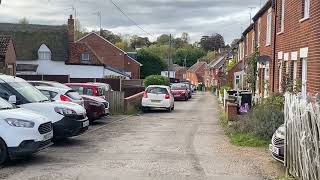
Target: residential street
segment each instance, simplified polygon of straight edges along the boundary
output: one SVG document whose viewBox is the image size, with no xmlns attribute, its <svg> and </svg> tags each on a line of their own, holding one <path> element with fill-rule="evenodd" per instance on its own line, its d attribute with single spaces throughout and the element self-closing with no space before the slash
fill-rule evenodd
<svg viewBox="0 0 320 180">
<path fill-rule="evenodd" d="M 198 92 L 190 102 L 175 102 L 176 109 L 171 113 L 157 111 L 137 116 L 112 118 L 92 126 L 88 133 L 79 137 L 57 144 L 27 160 L 11 162 L 0 170 L 0 179 L 33 180 L 75 179 L 79 180 L 130 179 L 204 179 L 241 179 L 245 180 L 254 179 L 273 179 L 277 176 L 282 176 L 278 169 L 282 166 L 273 160 L 266 150 L 250 148 L 241 148 L 231 145 L 219 125 L 218 105 L 214 97 L 208 93 Z"/>
</svg>

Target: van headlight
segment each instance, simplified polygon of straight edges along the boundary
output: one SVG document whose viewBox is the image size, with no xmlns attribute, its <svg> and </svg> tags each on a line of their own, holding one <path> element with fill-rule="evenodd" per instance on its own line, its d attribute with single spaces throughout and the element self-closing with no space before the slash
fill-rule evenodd
<svg viewBox="0 0 320 180">
<path fill-rule="evenodd" d="M 33 128 L 35 124 L 34 122 L 25 120 L 18 119 L 12 118 L 8 118 L 4 120 L 11 126 L 17 127 L 28 128 Z"/>
<path fill-rule="evenodd" d="M 56 107 L 54 109 L 56 113 L 57 111 L 57 113 L 65 116 L 69 116 L 76 115 L 76 112 L 74 110 L 66 108 Z"/>
</svg>

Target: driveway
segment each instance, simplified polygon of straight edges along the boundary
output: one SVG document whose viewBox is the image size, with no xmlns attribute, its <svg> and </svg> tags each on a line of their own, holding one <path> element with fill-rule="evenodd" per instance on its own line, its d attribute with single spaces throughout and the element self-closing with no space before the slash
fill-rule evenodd
<svg viewBox="0 0 320 180">
<path fill-rule="evenodd" d="M 256 179 L 271 179 L 282 174 L 278 169 L 280 165 L 271 159 L 266 149 L 246 148 L 235 147 L 231 145 L 219 125 L 218 105 L 214 97 L 208 93 L 198 92 L 190 102 L 175 102 L 176 110 L 171 113 L 156 111 L 137 116 L 112 118 L 98 123 L 91 127 L 89 132 L 84 135 L 57 144 L 28 159 L 11 162 L 0 170 L 0 179 L 49 180 L 61 179 L 94 180 L 117 179 L 125 180 L 146 179 L 188 179 L 192 180 L 199 179 L 241 179 L 245 180 Z"/>
</svg>

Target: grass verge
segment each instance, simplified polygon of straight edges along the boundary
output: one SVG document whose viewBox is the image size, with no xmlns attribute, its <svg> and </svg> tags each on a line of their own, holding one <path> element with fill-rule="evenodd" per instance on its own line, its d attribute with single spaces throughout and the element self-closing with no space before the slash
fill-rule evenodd
<svg viewBox="0 0 320 180">
<path fill-rule="evenodd" d="M 229 136 L 231 143 L 238 146 L 249 147 L 264 147 L 268 146 L 269 142 L 269 140 L 266 140 L 259 137 L 255 135 L 248 133 L 230 133 Z"/>
</svg>

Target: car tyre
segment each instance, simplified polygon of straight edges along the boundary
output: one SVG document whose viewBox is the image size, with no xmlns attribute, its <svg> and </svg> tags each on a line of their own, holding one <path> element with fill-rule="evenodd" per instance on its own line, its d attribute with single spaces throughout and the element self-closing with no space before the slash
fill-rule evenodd
<svg viewBox="0 0 320 180">
<path fill-rule="evenodd" d="M 173 107 L 171 108 L 172 112 L 175 108 L 174 104 Z"/>
<path fill-rule="evenodd" d="M 172 107 L 168 108 L 167 107 L 167 112 L 171 112 L 172 111 Z"/>
<path fill-rule="evenodd" d="M 143 113 L 147 113 L 149 110 L 150 109 L 146 107 L 142 107 L 142 111 Z"/>
<path fill-rule="evenodd" d="M 8 157 L 8 154 L 7 147 L 4 141 L 0 138 L 0 165 L 7 161 Z"/>
<path fill-rule="evenodd" d="M 189 100 L 187 96 L 185 97 L 185 101 L 188 101 Z"/>
</svg>

